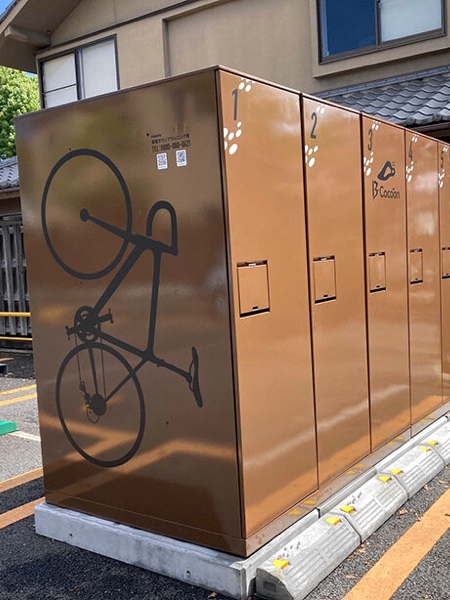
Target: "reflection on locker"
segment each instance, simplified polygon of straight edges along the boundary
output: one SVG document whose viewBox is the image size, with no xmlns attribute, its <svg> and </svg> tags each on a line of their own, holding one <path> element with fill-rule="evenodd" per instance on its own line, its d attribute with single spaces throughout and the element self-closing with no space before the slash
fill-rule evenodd
<svg viewBox="0 0 450 600">
<path fill-rule="evenodd" d="M 364 284 L 363 237 L 361 174 L 360 118 L 358 113 L 341 109 L 312 98 L 303 97 L 303 120 L 305 136 L 305 169 L 307 201 L 309 251 L 312 275 L 312 308 L 314 373 L 318 445 L 319 483 L 326 482 L 370 452 Z"/>
<path fill-rule="evenodd" d="M 367 308 L 370 390 L 370 404 L 372 448 L 377 448 L 408 428 L 410 423 L 408 340 L 407 258 L 406 243 L 406 207 L 404 133 L 402 128 L 364 116 L 362 122 L 365 226 L 367 272 Z"/>
<path fill-rule="evenodd" d="M 246 556 L 293 521 L 288 509 L 317 488 L 317 474 L 303 189 L 300 102 L 297 94 L 217 69 L 23 117 L 17 123 L 23 207 L 26 221 L 39 405 L 42 427 L 46 497 L 49 502 Z"/>
<path fill-rule="evenodd" d="M 441 278 L 440 273 L 438 160 L 438 143 L 433 139 L 407 131 L 405 131 L 408 215 L 409 275 L 410 364 L 411 372 L 411 414 L 414 423 L 442 404 L 441 306 L 440 295 Z"/>
</svg>

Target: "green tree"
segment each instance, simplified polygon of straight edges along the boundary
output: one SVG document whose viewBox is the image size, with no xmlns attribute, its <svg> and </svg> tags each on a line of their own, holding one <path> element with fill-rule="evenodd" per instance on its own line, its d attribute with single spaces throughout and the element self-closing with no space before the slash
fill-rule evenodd
<svg viewBox="0 0 450 600">
<path fill-rule="evenodd" d="M 14 156 L 16 152 L 15 145 L 14 117 L 18 115 L 37 110 L 40 108 L 38 83 L 36 76 L 32 76 L 20 71 L 4 67 L 0 67 L 0 157 L 3 158 Z"/>
</svg>

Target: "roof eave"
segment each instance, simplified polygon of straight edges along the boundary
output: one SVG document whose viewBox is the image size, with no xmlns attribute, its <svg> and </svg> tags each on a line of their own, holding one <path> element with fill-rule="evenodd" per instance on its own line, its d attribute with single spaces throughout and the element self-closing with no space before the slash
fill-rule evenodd
<svg viewBox="0 0 450 600">
<path fill-rule="evenodd" d="M 31 72 L 37 72 L 35 56 L 38 51 L 51 45 L 51 35 L 82 0 L 38 0 L 14 0 L 0 18 L 0 65 L 14 68 Z"/>
</svg>

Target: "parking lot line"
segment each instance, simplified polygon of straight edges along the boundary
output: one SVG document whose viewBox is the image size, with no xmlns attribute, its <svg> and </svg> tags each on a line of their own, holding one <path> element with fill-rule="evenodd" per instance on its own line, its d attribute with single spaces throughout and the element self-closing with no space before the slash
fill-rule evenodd
<svg viewBox="0 0 450 600">
<path fill-rule="evenodd" d="M 36 392 L 34 392 L 34 393 L 23 396 L 17 397 L 2 401 L 0 401 L 0 407 L 21 402 L 32 399 L 36 398 Z"/>
<path fill-rule="evenodd" d="M 22 431 L 15 431 L 8 434 L 12 436 L 20 438 L 25 439 L 32 441 L 41 442 L 41 436 Z"/>
<path fill-rule="evenodd" d="M 360 580 L 342 600 L 360 600 L 370 598 L 377 598 L 377 600 L 388 600 L 408 577 L 414 569 L 444 534 L 450 526 L 450 488 L 442 495 L 420 519 L 400 538 Z"/>
<path fill-rule="evenodd" d="M 9 479 L 0 483 L 0 493 L 18 486 L 29 482 L 39 478 L 43 476 L 43 468 L 37 468 L 21 475 Z"/>
<path fill-rule="evenodd" d="M 24 386 L 17 388 L 0 391 L 0 396 L 8 396 L 14 394 L 20 393 L 31 389 L 36 389 L 36 384 L 31 384 L 33 385 Z"/>
<path fill-rule="evenodd" d="M 21 506 L 0 515 L 0 529 L 4 528 L 33 514 L 35 506 L 43 501 L 46 498 L 42 497 L 40 498 Z"/>
</svg>

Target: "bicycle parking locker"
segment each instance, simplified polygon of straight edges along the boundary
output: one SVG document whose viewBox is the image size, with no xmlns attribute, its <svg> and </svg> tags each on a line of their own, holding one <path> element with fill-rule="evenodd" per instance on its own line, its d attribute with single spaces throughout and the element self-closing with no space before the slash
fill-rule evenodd
<svg viewBox="0 0 450 600">
<path fill-rule="evenodd" d="M 378 463 L 449 412 L 450 319 L 448 314 L 450 166 L 448 144 L 220 66 L 17 118 L 16 124 L 26 254 L 33 318 L 33 338 L 43 456 L 46 503 L 40 513 L 44 519 L 66 516 L 83 534 L 97 531 L 98 520 L 177 542 L 233 558 L 239 573 L 244 562 L 265 555 L 278 544 L 289 545 L 307 519 L 335 535 L 349 532 L 349 546 L 373 530 L 397 503 L 420 483 L 424 464 L 443 465 L 447 438 L 426 439 L 399 474 L 387 473 L 394 485 L 368 484 Z M 345 529 L 325 527 L 321 511 L 333 497 L 344 488 L 359 515 L 340 515 Z M 365 520 L 381 496 L 387 506 Z M 355 483 L 364 487 L 364 496 L 353 496 Z"/>
</svg>

